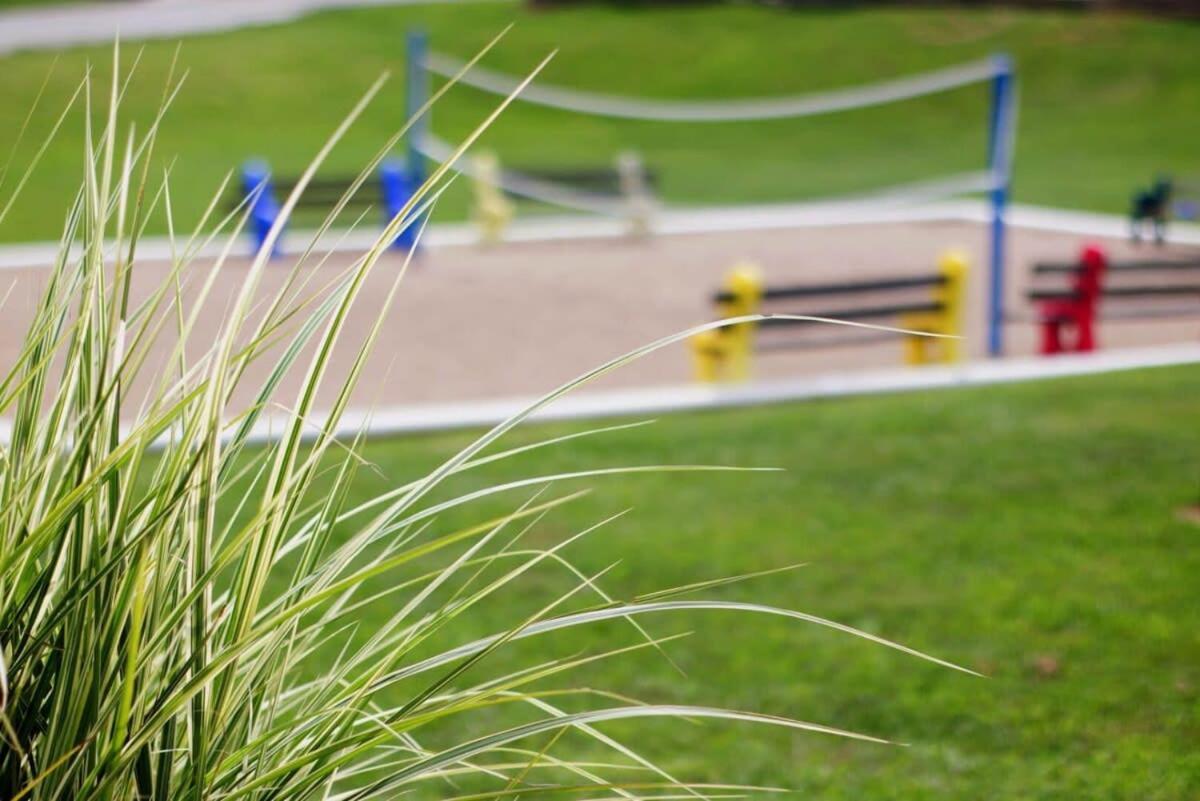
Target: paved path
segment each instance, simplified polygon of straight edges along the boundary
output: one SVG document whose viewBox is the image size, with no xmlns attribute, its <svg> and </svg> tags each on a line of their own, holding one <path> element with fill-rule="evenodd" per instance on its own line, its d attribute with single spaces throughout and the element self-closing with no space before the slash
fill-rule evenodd
<svg viewBox="0 0 1200 801">
<path fill-rule="evenodd" d="M 423 2 L 453 2 L 457 0 L 122 0 L 118 2 L 69 3 L 23 7 L 0 11 L 0 55 L 21 50 L 55 49 L 73 45 L 109 42 L 119 33 L 123 40 L 166 38 L 284 22 L 324 9 L 346 7 L 389 5 Z"/>
</svg>

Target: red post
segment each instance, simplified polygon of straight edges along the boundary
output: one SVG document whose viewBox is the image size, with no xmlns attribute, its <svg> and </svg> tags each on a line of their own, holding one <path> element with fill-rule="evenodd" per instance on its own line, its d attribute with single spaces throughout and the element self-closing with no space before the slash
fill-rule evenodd
<svg viewBox="0 0 1200 801">
<path fill-rule="evenodd" d="M 1078 352 L 1094 351 L 1097 345 L 1096 332 L 1097 309 L 1103 290 L 1103 281 L 1107 263 L 1106 253 L 1099 246 L 1089 245 L 1082 250 L 1078 268 L 1073 274 L 1071 285 L 1072 295 L 1067 298 L 1044 301 L 1040 306 L 1041 354 L 1050 355 L 1069 351 Z M 1068 343 L 1068 334 L 1074 334 L 1073 342 Z"/>
<path fill-rule="evenodd" d="M 1099 246 L 1089 245 L 1082 250 L 1080 269 L 1076 274 L 1075 289 L 1077 296 L 1076 326 L 1077 332 L 1077 343 L 1076 350 L 1082 352 L 1092 351 L 1096 349 L 1095 325 L 1098 306 L 1103 287 L 1103 281 L 1107 260 L 1105 252 Z"/>
</svg>

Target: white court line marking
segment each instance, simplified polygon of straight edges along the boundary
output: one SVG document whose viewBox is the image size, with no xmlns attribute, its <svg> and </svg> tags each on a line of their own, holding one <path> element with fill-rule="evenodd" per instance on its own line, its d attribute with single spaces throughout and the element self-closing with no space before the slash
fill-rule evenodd
<svg viewBox="0 0 1200 801">
<path fill-rule="evenodd" d="M 661 414 L 675 412 L 760 405 L 812 399 L 976 386 L 1105 373 L 1135 369 L 1200 363 L 1200 342 L 1173 345 L 1122 349 L 1084 354 L 1066 354 L 1055 357 L 1026 357 L 992 361 L 978 361 L 957 365 L 831 373 L 795 379 L 756 382 L 742 385 L 692 384 L 569 395 L 530 417 L 531 422 L 562 421 Z M 351 437 L 366 423 L 372 437 L 495 425 L 534 403 L 535 396 L 494 400 L 401 406 L 350 413 L 338 425 L 338 436 Z M 270 439 L 270 424 L 257 427 L 250 437 L 260 443 Z M 276 430 L 282 429 L 280 422 L 273 423 Z"/>
<path fill-rule="evenodd" d="M 664 210 L 656 219 L 655 232 L 665 236 L 795 228 L 940 221 L 980 223 L 990 222 L 990 213 L 984 200 L 962 200 L 907 206 L 892 206 L 882 202 L 780 204 Z M 1022 205 L 1013 205 L 1008 212 L 1008 222 L 1012 227 L 1085 236 L 1124 239 L 1128 233 L 1128 222 L 1123 216 Z M 506 241 L 528 242 L 619 238 L 629 236 L 624 221 L 578 216 L 547 216 L 513 223 Z M 57 258 L 58 242 L 0 245 L 0 270 L 47 267 Z M 438 223 L 426 230 L 425 243 L 431 249 L 468 246 L 478 243 L 478 231 L 469 223 Z M 334 252 L 363 253 L 375 240 L 375 231 L 362 230 L 349 233 L 331 232 L 323 239 Z M 1168 244 L 1200 246 L 1200 225 L 1174 222 L 1169 229 Z M 168 260 L 171 255 L 170 243 L 163 237 L 147 237 L 139 243 L 139 255 L 144 260 Z M 298 230 L 285 234 L 285 242 L 307 241 L 308 232 Z M 201 251 L 199 257 L 211 257 L 219 253 L 223 238 Z"/>
<path fill-rule="evenodd" d="M 615 417 L 642 417 L 668 413 L 741 407 L 826 398 L 978 386 L 1200 363 L 1200 342 L 1047 357 L 1026 357 L 943 366 L 911 367 L 823 374 L 799 378 L 734 385 L 693 384 L 571 394 L 532 415 L 529 422 L 571 421 Z M 538 398 L 532 396 L 504 399 L 397 406 L 348 412 L 336 428 L 338 437 L 351 438 L 364 426 L 371 437 L 492 426 L 531 406 Z M 285 427 L 283 420 L 272 420 L 256 426 L 249 436 L 252 442 L 265 443 Z M 314 437 L 323 423 L 319 416 L 305 429 L 305 438 Z M 7 436 L 7 421 L 3 421 L 0 436 Z"/>
<path fill-rule="evenodd" d="M 1024 357 L 993 361 L 983 360 L 956 365 L 901 368 L 822 374 L 807 377 L 732 385 L 693 384 L 574 394 L 562 398 L 528 418 L 530 423 L 587 420 L 611 417 L 641 417 L 670 413 L 744 407 L 817 399 L 980 386 L 1200 363 L 1200 342 L 1045 357 Z M 373 437 L 493 426 L 534 404 L 536 396 L 489 400 L 396 406 L 347 412 L 335 430 L 338 437 L 349 440 L 364 428 Z M 283 419 L 269 419 L 255 426 L 248 438 L 253 443 L 268 443 L 287 426 Z M 301 435 L 306 441 L 314 438 L 325 423 L 319 415 L 314 415 Z M 10 420 L 0 420 L 0 441 L 7 442 L 12 428 Z"/>
</svg>

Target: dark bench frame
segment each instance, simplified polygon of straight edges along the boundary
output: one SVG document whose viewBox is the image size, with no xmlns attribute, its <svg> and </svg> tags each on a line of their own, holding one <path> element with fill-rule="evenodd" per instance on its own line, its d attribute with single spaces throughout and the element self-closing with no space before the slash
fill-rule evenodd
<svg viewBox="0 0 1200 801">
<path fill-rule="evenodd" d="M 347 209 L 366 210 L 377 204 L 382 212 L 384 226 L 397 216 L 410 201 L 419 183 L 405 166 L 398 161 L 386 160 L 379 165 L 374 182 L 366 181 L 354 195 L 345 196 L 358 180 L 358 176 L 328 176 L 314 177 L 297 200 L 295 209 L 331 209 L 344 201 Z M 242 168 L 240 194 L 229 202 L 231 207 L 239 208 L 247 203 L 249 207 L 249 226 L 255 255 L 261 250 L 281 211 L 280 197 L 286 197 L 298 186 L 299 178 L 273 176 L 265 162 L 257 160 L 245 163 Z M 398 234 L 391 246 L 407 251 L 415 246 L 416 226 L 410 225 Z M 272 249 L 271 258 L 281 255 L 282 249 L 278 238 Z M 373 184 L 377 194 L 374 198 L 362 191 Z"/>
</svg>

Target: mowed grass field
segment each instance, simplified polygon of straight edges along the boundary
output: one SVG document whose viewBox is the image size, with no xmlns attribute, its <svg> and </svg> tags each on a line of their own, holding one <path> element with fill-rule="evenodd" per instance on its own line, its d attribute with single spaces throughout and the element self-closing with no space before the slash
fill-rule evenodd
<svg viewBox="0 0 1200 801">
<path fill-rule="evenodd" d="M 543 80 L 581 89 L 656 98 L 741 98 L 817 91 L 897 77 L 1007 50 L 1019 64 L 1021 104 L 1015 191 L 1022 202 L 1124 212 L 1131 191 L 1163 170 L 1182 178 L 1200 175 L 1195 135 L 1200 119 L 1200 29 L 1193 23 L 1108 14 L 1041 13 L 1010 10 L 853 8 L 794 11 L 755 5 L 634 8 L 613 4 L 541 12 L 513 2 L 377 8 L 321 13 L 290 24 L 186 38 L 178 59 L 188 78 L 162 129 L 161 167 L 169 170 L 177 224 L 193 221 L 224 176 L 251 155 L 268 158 L 280 174 L 298 171 L 370 83 L 386 70 L 393 78 L 329 164 L 328 172 L 353 171 L 403 122 L 403 35 L 413 25 L 428 29 L 435 50 L 468 57 L 511 22 L 515 27 L 485 64 L 514 74 L 529 71 L 543 55 L 559 50 Z M 530 168 L 608 164 L 622 148 L 637 148 L 659 175 L 666 198 L 685 203 L 793 200 L 868 189 L 983 166 L 988 88 L 982 85 L 912 102 L 803 120 L 702 125 L 658 124 L 607 120 L 519 105 L 506 114 L 486 140 L 510 166 Z M 46 94 L 13 164 L 26 163 L 89 64 L 102 80 L 111 62 L 110 48 L 92 47 L 57 53 L 21 53 L 0 60 L 0 158 L 6 157 L 47 75 Z M 0 240 L 52 239 L 78 177 L 84 137 L 81 112 L 70 117 L 20 203 L 0 230 Z M 144 127 L 160 101 L 176 43 L 164 41 L 125 47 L 124 68 L 141 52 L 137 73 L 126 93 L 127 107 Z M 437 132 L 448 138 L 460 136 L 485 115 L 496 98 L 459 87 L 432 114 Z M 465 212 L 467 188 L 455 188 L 438 214 L 452 218 Z M 12 190 L 15 174 L 11 171 L 0 197 Z"/>
<path fill-rule="evenodd" d="M 649 649 L 603 662 L 559 683 L 617 690 L 650 702 L 718 703 L 845 727 L 909 744 L 885 746 L 713 722 L 611 725 L 604 731 L 627 738 L 683 778 L 783 785 L 825 799 L 1022 798 L 1175 800 L 1200 796 L 1200 527 L 1180 517 L 1181 508 L 1200 501 L 1200 368 L 1187 367 L 975 389 L 870 397 L 668 417 L 650 426 L 575 441 L 457 479 L 447 491 L 462 493 L 507 479 L 600 467 L 673 463 L 784 467 L 779 473 L 649 474 L 586 480 L 593 493 L 552 514 L 521 542 L 526 547 L 545 547 L 627 508 L 632 511 L 563 551 L 584 572 L 616 566 L 600 583 L 621 599 L 689 582 L 805 562 L 798 570 L 699 594 L 795 608 L 845 622 L 972 667 L 989 677 L 976 679 L 850 637 L 789 620 L 711 613 L 641 620 L 653 635 L 694 632 L 666 649 L 685 676 Z M 471 433 L 386 439 L 368 444 L 364 454 L 375 466 L 357 489 L 364 496 L 410 479 L 469 442 Z M 513 626 L 573 583 L 563 570 L 547 566 L 466 617 L 449 637 L 452 644 Z M 511 666 L 635 644 L 640 638 L 624 623 L 540 638 L 491 657 Z M 529 496 L 513 493 L 439 516 L 433 529 L 446 531 L 512 510 Z M 508 443 L 515 446 L 580 429 L 561 425 L 524 428 Z M 360 623 L 369 632 L 401 601 L 393 601 Z M 581 481 L 553 487 L 542 499 L 578 489 Z"/>
</svg>

